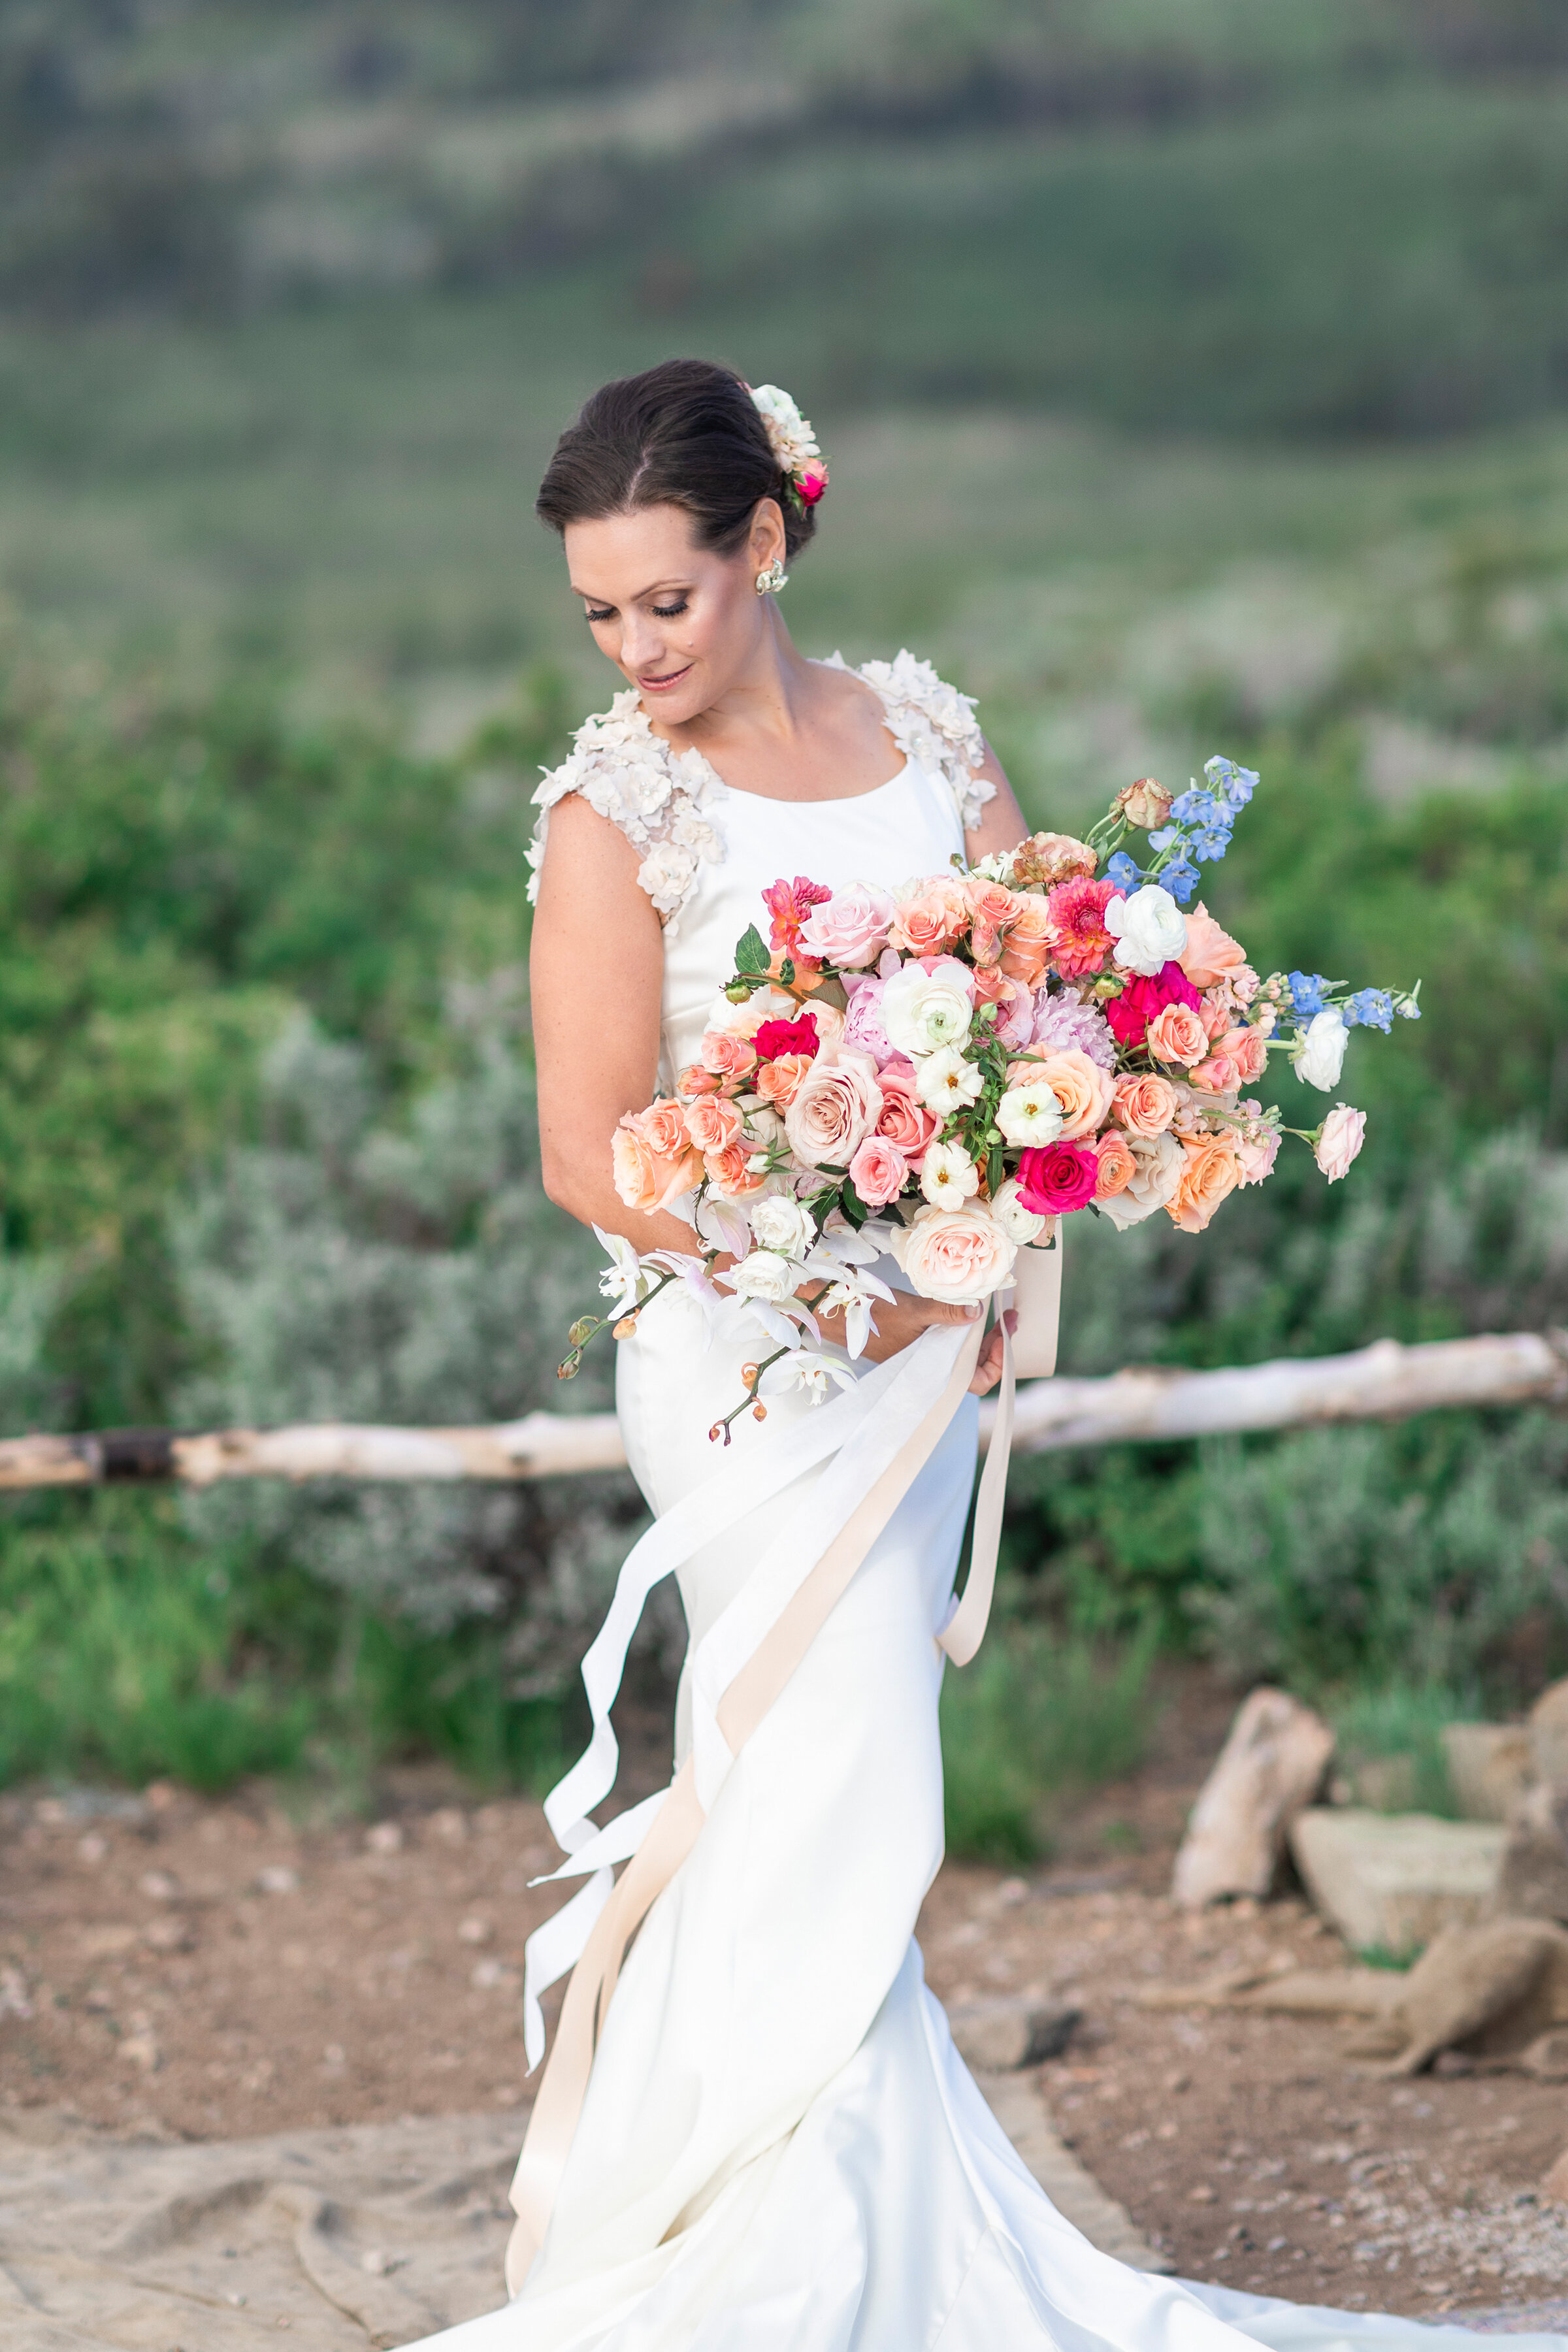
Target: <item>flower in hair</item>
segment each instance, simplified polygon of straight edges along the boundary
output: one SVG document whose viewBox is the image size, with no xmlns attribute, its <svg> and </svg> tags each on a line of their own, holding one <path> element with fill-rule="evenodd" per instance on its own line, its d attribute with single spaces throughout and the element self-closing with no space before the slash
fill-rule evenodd
<svg viewBox="0 0 1568 2352">
<path fill-rule="evenodd" d="M 779 386 L 747 387 L 762 416 L 774 457 L 804 509 L 815 506 L 827 487 L 829 476 L 812 428 L 791 396 Z"/>
</svg>

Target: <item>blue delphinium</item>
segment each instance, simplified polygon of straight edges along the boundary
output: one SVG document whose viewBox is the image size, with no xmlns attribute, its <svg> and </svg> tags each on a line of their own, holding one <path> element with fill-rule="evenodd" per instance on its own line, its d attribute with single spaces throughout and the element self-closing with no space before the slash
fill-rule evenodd
<svg viewBox="0 0 1568 2352">
<path fill-rule="evenodd" d="M 1392 993 L 1369 987 L 1362 990 L 1351 997 L 1343 1010 L 1348 1025 L 1363 1025 L 1377 1029 L 1386 1034 L 1391 1032 L 1394 1006 Z"/>
<path fill-rule="evenodd" d="M 1179 903 L 1186 904 L 1201 877 L 1197 866 L 1192 860 L 1184 843 L 1160 871 L 1157 880 Z"/>
<path fill-rule="evenodd" d="M 1309 1019 L 1323 1010 L 1323 991 L 1331 985 L 1323 975 L 1307 975 L 1299 971 L 1292 971 L 1288 976 L 1292 1006 L 1297 1015 Z"/>
<path fill-rule="evenodd" d="M 1142 877 L 1132 858 L 1124 851 L 1118 851 L 1107 862 L 1106 876 L 1118 887 L 1129 895 L 1140 886 Z"/>
<path fill-rule="evenodd" d="M 1215 756 L 1205 763 L 1205 773 L 1213 791 L 1235 809 L 1246 805 L 1259 782 L 1259 772 L 1248 770 L 1222 756 Z"/>
</svg>

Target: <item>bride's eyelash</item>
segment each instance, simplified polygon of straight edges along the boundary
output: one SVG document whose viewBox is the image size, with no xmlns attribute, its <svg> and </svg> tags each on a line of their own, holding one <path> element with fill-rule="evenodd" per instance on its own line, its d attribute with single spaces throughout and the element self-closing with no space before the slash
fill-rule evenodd
<svg viewBox="0 0 1568 2352">
<path fill-rule="evenodd" d="M 689 608 L 689 600 L 683 596 L 679 602 L 667 605 L 655 605 L 652 609 L 656 615 L 663 618 L 677 617 L 686 613 Z"/>
<path fill-rule="evenodd" d="M 606 608 L 603 610 L 595 610 L 591 608 L 585 610 L 584 618 L 589 625 L 597 625 L 607 621 L 614 617 L 613 608 Z"/>
</svg>

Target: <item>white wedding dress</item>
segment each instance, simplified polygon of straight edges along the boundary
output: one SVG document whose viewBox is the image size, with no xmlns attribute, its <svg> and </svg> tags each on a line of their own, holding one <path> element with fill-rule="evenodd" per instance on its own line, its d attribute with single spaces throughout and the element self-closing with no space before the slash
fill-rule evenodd
<svg viewBox="0 0 1568 2352">
<path fill-rule="evenodd" d="M 951 1374 L 958 1336 L 937 1331 L 828 1404 L 778 1399 L 763 1426 L 742 1417 L 728 1453 L 710 1445 L 708 1426 L 737 1396 L 742 1346 L 710 1342 L 697 1298 L 677 1288 L 652 1304 L 619 1350 L 617 1402 L 632 1468 L 658 1519 L 623 1580 L 628 1617 L 646 1581 L 673 1560 L 691 1633 L 677 1711 L 677 1762 L 696 1748 L 706 1815 L 694 1845 L 645 1918 L 608 2010 L 540 2249 L 514 2301 L 426 2341 L 430 2352 L 1240 2352 L 1247 2339 L 1290 2352 L 1408 2352 L 1475 2338 L 1412 2321 L 1319 2311 L 1133 2272 L 1098 2252 L 1057 2212 L 1016 2154 L 954 2051 L 942 2010 L 925 1987 L 912 1927 L 943 1851 L 937 1633 L 949 1605 L 974 1472 L 975 1412 L 967 1399 L 772 1706 L 736 1758 L 711 1733 L 715 1698 L 795 1581 L 845 1517 L 878 1423 L 917 1423 Z M 800 873 L 834 887 L 943 870 L 980 811 L 979 739 L 968 703 L 904 655 L 867 669 L 905 764 L 879 789 L 848 799 L 795 805 L 730 791 L 700 761 L 673 759 L 624 695 L 540 795 L 581 790 L 645 852 L 642 878 L 668 919 L 661 1085 L 689 1060 L 765 885 Z M 595 1691 L 601 1719 L 615 1675 Z"/>
</svg>

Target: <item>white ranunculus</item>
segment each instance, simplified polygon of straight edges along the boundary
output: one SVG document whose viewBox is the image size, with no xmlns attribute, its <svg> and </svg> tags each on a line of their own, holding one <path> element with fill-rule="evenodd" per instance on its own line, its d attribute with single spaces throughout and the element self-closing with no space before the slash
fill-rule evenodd
<svg viewBox="0 0 1568 2352">
<path fill-rule="evenodd" d="M 1315 1015 L 1306 1030 L 1303 1041 L 1292 1054 L 1298 1077 L 1323 1091 L 1331 1091 L 1339 1083 L 1349 1035 L 1340 1009 L 1331 1005 Z"/>
<path fill-rule="evenodd" d="M 998 1190 L 991 1203 L 992 1214 L 997 1223 L 1011 1240 L 1021 1246 L 1027 1245 L 1039 1239 L 1046 1230 L 1048 1220 L 1024 1206 L 1018 1180 L 1015 1177 L 1006 1180 Z"/>
<path fill-rule="evenodd" d="M 760 1249 L 780 1253 L 788 1257 L 803 1257 L 816 1241 L 816 1227 L 809 1213 L 798 1200 L 784 1194 L 771 1194 L 755 1202 L 750 1211 L 750 1221 L 754 1239 Z"/>
<path fill-rule="evenodd" d="M 1168 1130 L 1152 1138 L 1128 1134 L 1123 1139 L 1136 1164 L 1136 1172 L 1123 1191 L 1097 1202 L 1099 1211 L 1121 1231 L 1140 1223 L 1171 1202 L 1178 1190 L 1184 1165 L 1184 1153 L 1175 1137 Z"/>
<path fill-rule="evenodd" d="M 792 1297 L 801 1277 L 801 1265 L 771 1248 L 756 1248 L 727 1275 L 720 1277 L 741 1298 L 752 1298 L 776 1305 Z"/>
<path fill-rule="evenodd" d="M 1037 1147 L 1050 1143 L 1059 1136 L 1063 1123 L 1062 1108 L 1054 1090 L 1041 1078 L 1012 1087 L 1002 1096 L 996 1113 L 996 1123 L 1005 1142 L 1016 1147 Z"/>
<path fill-rule="evenodd" d="M 956 1142 L 934 1142 L 926 1150 L 921 1171 L 921 1188 L 925 1200 L 937 1207 L 957 1209 L 979 1192 L 979 1171 L 967 1150 Z"/>
<path fill-rule="evenodd" d="M 921 1100 L 930 1108 L 945 1117 L 975 1102 L 984 1084 L 982 1071 L 953 1047 L 943 1047 L 924 1056 L 916 1065 L 915 1089 Z"/>
<path fill-rule="evenodd" d="M 970 1034 L 973 1002 L 963 983 L 952 971 L 927 974 L 918 962 L 910 961 L 889 978 L 883 990 L 880 1007 L 882 1025 L 890 1043 L 904 1053 L 917 1056 L 962 1045 Z"/>
<path fill-rule="evenodd" d="M 1148 977 L 1158 973 L 1166 961 L 1178 960 L 1186 947 L 1187 921 L 1172 894 L 1157 884 L 1145 884 L 1122 899 L 1111 898 L 1102 916 L 1106 929 L 1117 940 L 1116 961 L 1123 967 Z"/>
</svg>

